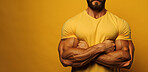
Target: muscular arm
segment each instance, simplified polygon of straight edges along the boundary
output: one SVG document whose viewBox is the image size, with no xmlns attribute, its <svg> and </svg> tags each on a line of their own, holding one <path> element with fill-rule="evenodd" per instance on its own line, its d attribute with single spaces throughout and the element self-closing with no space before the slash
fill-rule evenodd
<svg viewBox="0 0 148 72">
<path fill-rule="evenodd" d="M 116 51 L 112 52 L 111 52 L 107 54 L 102 55 L 97 58 L 96 61 L 98 64 L 101 64 L 108 67 L 119 67 L 126 68 L 130 68 L 130 67 L 132 63 L 134 50 L 134 46 L 131 40 L 127 41 L 129 40 L 118 40 L 115 42 L 116 46 Z"/>
<path fill-rule="evenodd" d="M 78 67 L 83 66 L 88 63 L 92 60 L 97 56 L 103 52 L 104 52 L 104 44 L 101 44 L 101 43 L 88 48 L 87 49 L 83 48 L 76 48 L 78 43 L 78 40 L 75 38 L 67 38 L 69 39 L 61 40 L 60 42 L 58 50 L 59 50 L 60 59 L 63 65 L 66 66 Z M 112 45 L 109 46 L 113 46 L 113 42 Z"/>
<path fill-rule="evenodd" d="M 65 66 L 79 67 L 84 65 L 90 61 L 94 58 L 99 54 L 103 52 L 101 49 L 101 48 L 94 46 L 90 47 L 86 49 L 82 48 L 77 48 L 78 40 L 75 38 L 67 38 L 69 39 L 61 40 L 59 46 L 59 51 L 61 63 Z"/>
<path fill-rule="evenodd" d="M 129 50 L 131 58 L 130 60 L 125 62 L 122 66 L 124 68 L 130 69 L 131 66 L 133 61 L 134 55 L 134 53 L 135 49 L 132 41 L 129 41 Z"/>
</svg>

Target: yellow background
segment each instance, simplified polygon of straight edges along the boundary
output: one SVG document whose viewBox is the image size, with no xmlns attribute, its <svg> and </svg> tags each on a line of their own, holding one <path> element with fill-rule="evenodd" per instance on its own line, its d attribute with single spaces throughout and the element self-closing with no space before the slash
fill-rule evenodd
<svg viewBox="0 0 148 72">
<path fill-rule="evenodd" d="M 61 34 L 61 28 L 64 22 L 71 17 L 77 14 L 88 7 L 87 6 L 86 0 L 0 0 L 0 72 L 70 72 L 70 67 L 65 68 L 61 65 L 58 57 L 58 53 L 57 49 Z M 134 62 L 131 69 L 127 71 L 122 70 L 125 72 L 148 72 L 148 59 L 147 55 L 148 51 L 148 43 L 147 45 L 148 37 L 148 9 L 147 11 L 148 4 L 148 0 L 107 0 L 106 7 L 109 11 L 115 14 L 124 19 L 130 24 L 132 32 L 132 38 L 136 48 Z"/>
</svg>

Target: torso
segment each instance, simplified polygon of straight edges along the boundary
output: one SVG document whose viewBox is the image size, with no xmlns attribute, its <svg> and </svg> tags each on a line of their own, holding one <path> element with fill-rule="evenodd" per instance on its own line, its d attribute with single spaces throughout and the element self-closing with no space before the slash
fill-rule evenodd
<svg viewBox="0 0 148 72">
<path fill-rule="evenodd" d="M 83 40 L 87 42 L 89 46 L 93 46 L 94 45 L 102 42 L 107 39 L 115 40 L 118 35 L 118 20 L 119 20 L 121 19 L 111 13 L 107 11 L 107 13 L 103 16 L 97 19 L 94 18 L 88 15 L 86 11 L 83 11 L 83 12 L 76 16 L 71 19 L 75 22 L 74 23 L 75 29 L 74 30 L 75 34 L 79 40 Z M 113 70 L 97 64 L 95 63 L 91 63 L 93 64 L 87 64 L 89 65 L 85 68 L 73 68 L 72 72 L 113 72 Z"/>
</svg>

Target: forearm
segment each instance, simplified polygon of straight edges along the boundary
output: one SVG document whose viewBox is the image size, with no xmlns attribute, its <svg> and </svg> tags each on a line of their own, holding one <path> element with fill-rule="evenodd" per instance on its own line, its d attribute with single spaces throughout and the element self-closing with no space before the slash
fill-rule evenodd
<svg viewBox="0 0 148 72">
<path fill-rule="evenodd" d="M 63 56 L 62 58 L 65 60 L 67 60 L 68 63 L 67 66 L 78 67 L 79 67 L 83 66 L 91 61 L 96 57 L 103 52 L 105 52 L 101 49 L 104 47 L 101 43 L 98 47 L 97 45 L 97 49 L 95 45 L 86 49 L 80 48 L 70 48 L 64 52 L 63 53 L 62 57 Z"/>
<path fill-rule="evenodd" d="M 78 62 L 76 61 L 81 61 L 85 60 L 89 58 L 93 58 L 91 57 L 98 55 L 103 52 L 103 48 L 102 50 L 103 46 L 104 48 L 103 44 L 100 44 L 96 46 L 95 45 L 90 47 L 86 49 L 80 48 L 68 48 L 68 51 L 67 49 L 64 53 L 63 51 L 62 57 L 63 59 L 67 59 L 72 60 Z"/>
<path fill-rule="evenodd" d="M 80 67 L 85 65 L 96 58 L 96 57 L 102 53 L 106 53 L 110 52 L 114 50 L 114 46 L 115 46 L 114 42 L 109 40 L 106 40 L 102 43 L 100 43 L 93 46 L 87 48 L 87 46 L 85 49 L 85 46 L 82 46 L 82 42 L 79 43 L 79 45 L 76 43 L 71 43 L 71 40 L 69 45 L 68 43 L 67 45 L 67 42 L 64 42 L 63 46 L 64 45 L 63 47 L 62 44 L 60 46 L 62 50 L 60 52 L 60 59 L 64 67 L 65 66 Z M 66 41 L 68 41 L 67 39 Z M 74 45 L 75 44 L 77 45 Z"/>
<path fill-rule="evenodd" d="M 94 56 L 80 62 L 74 62 L 70 61 L 72 62 L 71 65 L 68 66 L 76 67 L 80 67 L 84 66 L 89 63 L 93 60 L 95 60 L 93 59 L 97 57 L 97 55 Z"/>
<path fill-rule="evenodd" d="M 116 51 L 106 54 L 99 56 L 96 60 L 97 63 L 100 64 L 105 65 L 103 66 L 114 67 L 122 67 L 122 66 L 126 61 L 130 60 L 130 55 L 128 51 L 121 50 L 117 50 L 119 51 Z"/>
</svg>

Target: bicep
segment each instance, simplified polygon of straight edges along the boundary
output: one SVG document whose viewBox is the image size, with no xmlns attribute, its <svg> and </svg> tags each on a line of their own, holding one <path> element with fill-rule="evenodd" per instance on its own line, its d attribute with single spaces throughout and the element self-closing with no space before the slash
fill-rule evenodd
<svg viewBox="0 0 148 72">
<path fill-rule="evenodd" d="M 129 50 L 131 58 L 129 61 L 125 62 L 122 66 L 124 68 L 130 69 L 131 66 L 133 61 L 134 51 L 135 50 L 133 42 L 130 40 L 129 43 Z"/>
<path fill-rule="evenodd" d="M 63 55 L 64 51 L 68 50 L 68 48 L 72 47 L 76 47 L 78 42 L 79 41 L 75 38 L 68 38 L 64 39 L 61 39 L 61 40 L 58 47 L 59 56 L 61 63 L 65 66 L 70 65 L 72 62 L 69 60 L 63 59 Z"/>
<path fill-rule="evenodd" d="M 132 44 L 131 45 L 131 40 L 122 40 L 120 39 L 115 41 L 116 47 L 116 51 L 120 50 L 123 54 L 122 53 L 123 57 L 124 58 L 127 60 L 130 60 L 132 56 L 130 52 L 131 52 L 131 48 Z"/>
<path fill-rule="evenodd" d="M 129 49 L 129 40 L 122 40 L 120 39 L 115 41 L 116 46 L 116 50 L 121 50 L 128 51 Z"/>
<path fill-rule="evenodd" d="M 132 41 L 133 40 L 119 40 L 121 39 L 115 41 L 116 46 L 116 50 L 128 50 L 128 52 L 129 52 L 131 56 L 133 56 L 135 48 L 134 49 L 134 45 Z"/>
<path fill-rule="evenodd" d="M 76 38 L 70 37 L 72 38 L 61 39 L 60 44 L 59 42 L 58 50 L 61 57 L 63 53 L 63 52 L 69 49 L 70 48 L 72 48 L 77 47 L 78 41 Z"/>
<path fill-rule="evenodd" d="M 134 45 L 132 41 L 133 40 L 128 40 L 128 53 L 130 57 L 130 59 L 122 64 L 121 67 L 129 69 L 131 66 L 133 61 L 134 51 L 135 50 Z M 126 53 L 125 56 L 127 53 L 126 51 Z"/>
<path fill-rule="evenodd" d="M 115 41 L 116 47 L 116 51 L 111 52 L 107 54 L 102 55 L 97 58 L 97 63 L 105 65 L 104 64 L 110 65 L 108 66 L 113 66 L 111 65 L 115 66 L 113 65 L 118 66 L 120 67 L 122 64 L 123 63 L 130 60 L 132 58 L 131 53 L 133 53 L 132 49 L 133 51 L 133 45 L 131 40 L 122 40 L 120 39 Z M 127 65 L 129 65 L 128 63 Z"/>
<path fill-rule="evenodd" d="M 122 21 L 120 21 L 122 22 L 118 24 L 120 24 L 119 27 L 119 33 L 117 37 L 115 42 L 116 46 L 116 50 L 121 50 L 125 52 L 130 54 L 131 57 L 132 54 L 131 53 L 132 49 L 131 51 L 133 44 L 131 40 L 131 30 L 129 24 L 124 20 Z"/>
</svg>

